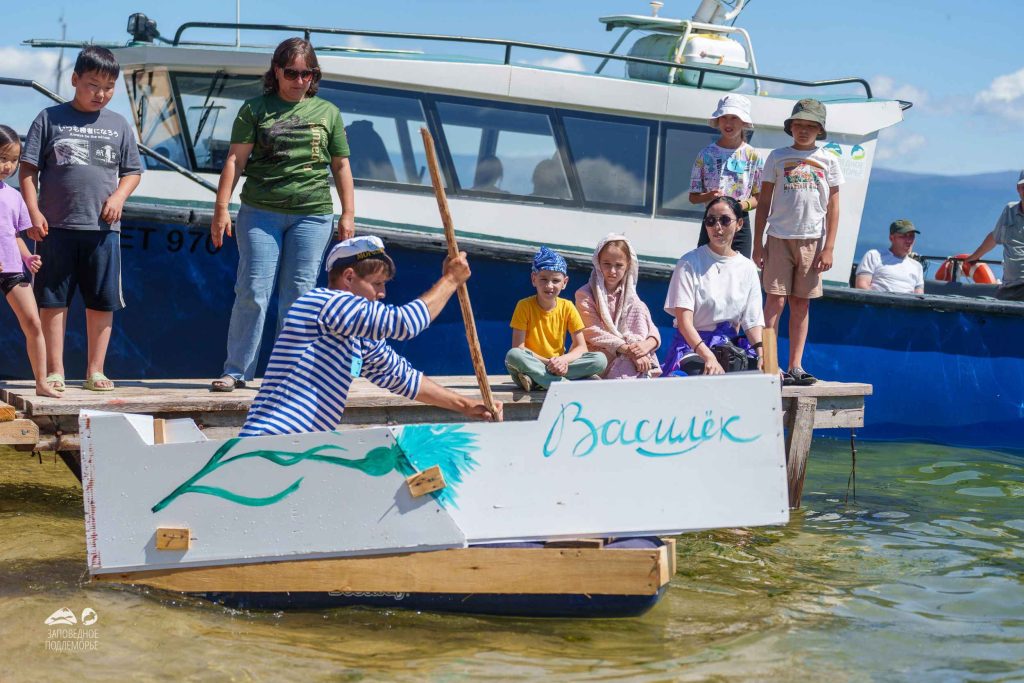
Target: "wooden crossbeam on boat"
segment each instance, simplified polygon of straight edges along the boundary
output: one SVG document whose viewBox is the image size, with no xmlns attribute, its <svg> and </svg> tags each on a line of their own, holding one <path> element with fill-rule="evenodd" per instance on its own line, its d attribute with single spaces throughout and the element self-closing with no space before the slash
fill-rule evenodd
<svg viewBox="0 0 1024 683">
<path fill-rule="evenodd" d="M 663 543 L 655 548 L 632 548 L 532 547 L 528 548 L 480 547 L 347 558 L 339 558 L 96 574 L 91 579 L 96 582 L 138 584 L 166 590 L 193 593 L 218 592 L 244 592 L 251 593 L 351 591 L 358 592 L 529 594 L 653 595 L 668 583 L 674 570 L 674 546 Z"/>
</svg>

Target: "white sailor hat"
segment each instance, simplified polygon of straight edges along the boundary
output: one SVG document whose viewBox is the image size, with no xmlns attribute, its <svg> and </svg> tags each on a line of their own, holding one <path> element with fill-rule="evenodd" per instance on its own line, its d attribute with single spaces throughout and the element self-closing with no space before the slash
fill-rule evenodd
<svg viewBox="0 0 1024 683">
<path fill-rule="evenodd" d="M 327 255 L 325 269 L 328 273 L 336 265 L 347 266 L 370 258 L 374 258 L 388 262 L 393 270 L 394 266 L 392 259 L 387 255 L 382 240 L 375 236 L 369 235 L 351 238 L 343 241 L 334 246 Z"/>
</svg>

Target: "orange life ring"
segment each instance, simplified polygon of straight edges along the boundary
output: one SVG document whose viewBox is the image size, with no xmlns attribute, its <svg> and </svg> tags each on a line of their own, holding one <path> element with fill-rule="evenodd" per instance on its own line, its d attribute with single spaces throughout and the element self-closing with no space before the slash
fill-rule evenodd
<svg viewBox="0 0 1024 683">
<path fill-rule="evenodd" d="M 981 263 L 967 263 L 968 254 L 959 254 L 954 257 L 947 258 L 940 266 L 936 273 L 936 280 L 949 282 L 953 280 L 952 274 L 955 260 L 960 262 L 962 274 L 966 277 L 971 277 L 976 284 L 997 284 L 998 282 L 992 270 L 987 264 Z"/>
</svg>

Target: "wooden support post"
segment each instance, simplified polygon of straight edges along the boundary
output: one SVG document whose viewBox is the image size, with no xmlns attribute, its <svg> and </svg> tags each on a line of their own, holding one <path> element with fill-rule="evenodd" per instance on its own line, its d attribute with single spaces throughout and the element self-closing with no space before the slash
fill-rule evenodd
<svg viewBox="0 0 1024 683">
<path fill-rule="evenodd" d="M 159 445 L 167 443 L 166 430 L 166 422 L 164 419 L 154 418 L 153 422 L 154 434 L 154 444 Z"/>
<path fill-rule="evenodd" d="M 190 545 L 190 530 L 186 528 L 158 528 L 156 532 L 156 549 L 164 551 L 188 550 Z"/>
<path fill-rule="evenodd" d="M 762 338 L 763 346 L 762 350 L 763 356 L 763 363 L 762 367 L 765 374 L 778 376 L 779 372 L 777 345 L 777 335 L 775 329 L 770 327 L 765 327 L 762 332 Z"/>
<path fill-rule="evenodd" d="M 814 420 L 817 400 L 812 397 L 797 397 L 791 403 L 785 415 L 787 472 L 789 492 L 789 504 L 792 509 L 799 509 L 806 470 L 806 463 L 813 436 Z"/>
<path fill-rule="evenodd" d="M 5 422 L 15 420 L 16 416 L 16 412 L 14 407 L 4 402 L 0 401 L 0 422 Z"/>
<path fill-rule="evenodd" d="M 39 428 L 37 424 L 31 420 L 27 419 L 14 419 L 7 421 L 0 421 L 0 445 L 8 446 L 19 445 L 36 445 L 39 440 Z"/>
<path fill-rule="evenodd" d="M 409 477 L 406 480 L 411 496 L 415 498 L 445 488 L 446 484 L 441 468 L 436 465 Z"/>
</svg>

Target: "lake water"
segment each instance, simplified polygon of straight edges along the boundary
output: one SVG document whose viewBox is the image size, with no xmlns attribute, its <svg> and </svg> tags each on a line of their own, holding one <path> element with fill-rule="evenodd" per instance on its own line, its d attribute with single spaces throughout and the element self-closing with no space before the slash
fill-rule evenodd
<svg viewBox="0 0 1024 683">
<path fill-rule="evenodd" d="M 695 533 L 680 539 L 677 574 L 662 602 L 640 619 L 591 621 L 520 619 L 410 613 L 398 610 L 348 608 L 317 613 L 240 612 L 176 596 L 132 588 L 97 587 L 86 583 L 81 488 L 60 462 L 0 449 L 0 681 L 81 680 L 478 680 L 482 679 L 794 681 L 939 680 L 1024 681 L 1024 456 L 913 444 L 858 443 L 856 500 L 845 501 L 850 464 L 849 442 L 818 438 L 812 451 L 802 510 L 784 527 Z M 73 640 L 43 624 L 48 616 L 65 606 L 77 615 L 91 607 L 98 619 Z"/>
</svg>

